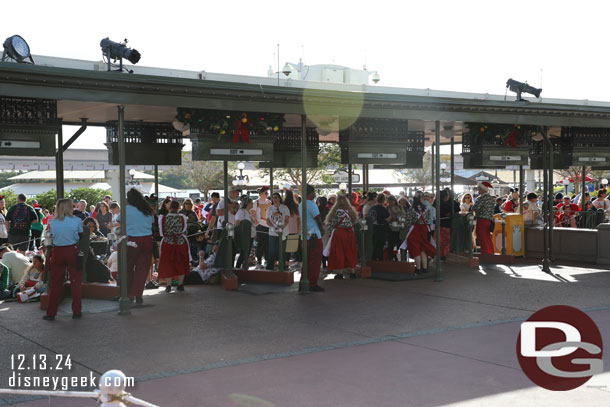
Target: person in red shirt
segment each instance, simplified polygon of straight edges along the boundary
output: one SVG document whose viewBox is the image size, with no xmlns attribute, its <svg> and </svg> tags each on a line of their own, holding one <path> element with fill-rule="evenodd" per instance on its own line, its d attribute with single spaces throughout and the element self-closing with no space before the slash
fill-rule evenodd
<svg viewBox="0 0 610 407">
<path fill-rule="evenodd" d="M 519 190 L 517 189 L 511 189 L 511 194 L 508 200 L 504 203 L 502 207 L 502 211 L 505 213 L 515 213 L 519 211 Z"/>
<path fill-rule="evenodd" d="M 572 203 L 569 196 L 563 196 L 563 202 L 557 205 L 557 209 L 556 216 L 557 224 L 566 227 L 576 227 L 575 222 L 575 213 L 580 211 L 579 205 Z"/>
</svg>

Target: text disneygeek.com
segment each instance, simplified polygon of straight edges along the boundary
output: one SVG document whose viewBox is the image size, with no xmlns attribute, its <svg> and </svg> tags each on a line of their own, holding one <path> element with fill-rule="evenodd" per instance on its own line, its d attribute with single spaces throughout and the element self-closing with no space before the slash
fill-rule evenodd
<svg viewBox="0 0 610 407">
<path fill-rule="evenodd" d="M 105 387 L 114 386 L 134 387 L 135 380 L 132 376 L 125 379 L 109 377 L 103 378 L 107 381 L 101 384 L 91 371 L 88 376 L 70 376 L 66 375 L 72 368 L 72 361 L 70 353 L 66 355 L 58 354 L 49 356 L 45 354 L 13 354 L 10 358 L 10 363 L 12 372 L 8 381 L 9 388 L 20 389 L 43 389 L 56 391 L 60 390 L 65 391 L 76 388 L 98 388 L 100 384 Z"/>
</svg>

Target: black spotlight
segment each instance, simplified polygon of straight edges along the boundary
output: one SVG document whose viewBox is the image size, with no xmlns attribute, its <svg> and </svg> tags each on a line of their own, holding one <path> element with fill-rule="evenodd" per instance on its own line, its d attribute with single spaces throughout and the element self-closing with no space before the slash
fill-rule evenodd
<svg viewBox="0 0 610 407">
<path fill-rule="evenodd" d="M 27 63 L 25 60 L 29 58 L 30 62 L 34 65 L 34 61 L 30 53 L 30 49 L 28 44 L 21 36 L 17 35 L 13 35 L 5 40 L 3 44 L 4 49 L 1 61 L 4 61 L 7 57 L 12 59 L 20 63 Z"/>
<path fill-rule="evenodd" d="M 533 95 L 537 98 L 540 98 L 540 94 L 542 89 L 535 88 L 526 83 L 519 82 L 510 78 L 506 83 L 506 87 L 512 91 L 517 93 L 517 101 L 528 101 L 521 97 L 522 92 L 528 93 Z"/>
<path fill-rule="evenodd" d="M 137 50 L 129 48 L 125 45 L 129 42 L 125 39 L 124 43 L 119 43 L 112 41 L 107 37 L 99 42 L 104 55 L 107 59 L 108 67 L 109 72 L 111 69 L 111 59 L 115 61 L 119 60 L 120 65 L 118 71 L 123 71 L 123 65 L 122 61 L 123 57 L 133 64 L 137 64 L 141 57 L 140 53 Z M 128 72 L 133 73 L 133 70 Z"/>
</svg>

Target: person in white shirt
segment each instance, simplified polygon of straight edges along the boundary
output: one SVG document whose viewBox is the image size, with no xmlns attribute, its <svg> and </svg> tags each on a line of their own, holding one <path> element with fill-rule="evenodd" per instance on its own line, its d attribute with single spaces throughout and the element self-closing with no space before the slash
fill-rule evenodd
<svg viewBox="0 0 610 407">
<path fill-rule="evenodd" d="M 270 254 L 268 252 L 269 244 L 269 228 L 267 224 L 267 213 L 268 209 L 271 205 L 271 201 L 268 199 L 269 189 L 266 185 L 258 189 L 259 198 L 253 202 L 251 213 L 253 217 L 257 232 L 256 239 L 257 244 L 256 251 L 256 260 L 257 258 L 256 268 L 258 269 L 262 268 L 262 262 L 263 256 L 267 262 Z"/>
<path fill-rule="evenodd" d="M 228 201 L 228 205 L 229 213 L 227 218 L 229 223 L 235 225 L 235 215 L 238 209 L 237 197 L 239 197 L 240 189 L 237 187 L 231 187 L 229 191 Z M 225 219 L 225 198 L 223 197 L 219 202 L 217 207 L 216 212 L 218 218 L 216 224 L 216 229 L 222 230 L 223 226 L 223 223 Z"/>
<path fill-rule="evenodd" d="M 593 202 L 593 206 L 597 209 L 610 210 L 610 201 L 606 198 L 607 194 L 606 190 L 602 189 L 598 192 L 597 198 Z"/>
<path fill-rule="evenodd" d="M 115 248 L 109 257 L 107 261 L 107 266 L 109 267 L 112 278 L 116 281 L 118 277 L 118 252 Z"/>
<path fill-rule="evenodd" d="M 462 198 L 460 208 L 460 212 L 465 213 L 470 212 L 471 209 L 474 204 L 473 202 L 472 195 L 467 193 Z"/>
<path fill-rule="evenodd" d="M 251 210 L 253 206 L 253 201 L 248 197 L 244 195 L 241 200 L 240 208 L 235 216 L 235 226 L 238 227 L 242 221 L 247 221 L 251 223 L 250 234 L 250 239 L 249 244 L 245 247 L 240 247 L 239 242 L 238 245 L 239 257 L 237 260 L 236 268 L 240 268 L 245 265 L 247 270 L 249 263 L 248 261 L 253 239 L 256 238 L 257 233 L 253 217 L 251 213 Z M 240 243 L 241 239 L 239 239 Z"/>
<path fill-rule="evenodd" d="M 283 253 L 285 250 L 285 243 L 288 233 L 290 211 L 287 206 L 282 203 L 282 196 L 278 193 L 274 193 L 272 199 L 273 205 L 267 210 L 267 224 L 269 227 L 269 260 L 266 269 L 269 270 L 273 270 L 276 261 L 279 257 L 279 249 Z M 279 241 L 279 236 L 276 229 L 281 219 L 283 223 L 282 232 L 282 242 Z"/>
<path fill-rule="evenodd" d="M 14 284 L 19 283 L 23 277 L 27 268 L 31 266 L 30 261 L 22 254 L 12 250 L 12 246 L 8 244 L 0 246 L 0 262 L 9 268 L 9 272 L 10 280 Z"/>
</svg>

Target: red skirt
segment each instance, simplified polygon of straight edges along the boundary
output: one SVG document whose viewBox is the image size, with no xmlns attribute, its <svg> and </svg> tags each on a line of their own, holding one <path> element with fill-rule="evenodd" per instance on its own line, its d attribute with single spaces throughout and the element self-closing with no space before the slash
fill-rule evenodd
<svg viewBox="0 0 610 407">
<path fill-rule="evenodd" d="M 337 270 L 354 268 L 357 264 L 358 260 L 355 236 L 352 228 L 347 228 L 339 227 L 334 230 L 328 259 L 327 270 Z"/>
<path fill-rule="evenodd" d="M 161 253 L 158 268 L 158 278 L 161 279 L 171 278 L 175 276 L 184 275 L 188 275 L 190 272 L 188 241 L 181 245 L 180 245 L 163 242 L 161 248 Z"/>
<path fill-rule="evenodd" d="M 414 258 L 420 255 L 423 250 L 430 257 L 435 257 L 436 251 L 435 247 L 431 244 L 428 238 L 428 230 L 426 225 L 419 224 L 415 224 L 409 235 L 407 239 L 407 246 L 409 254 L 412 258 Z"/>
</svg>

